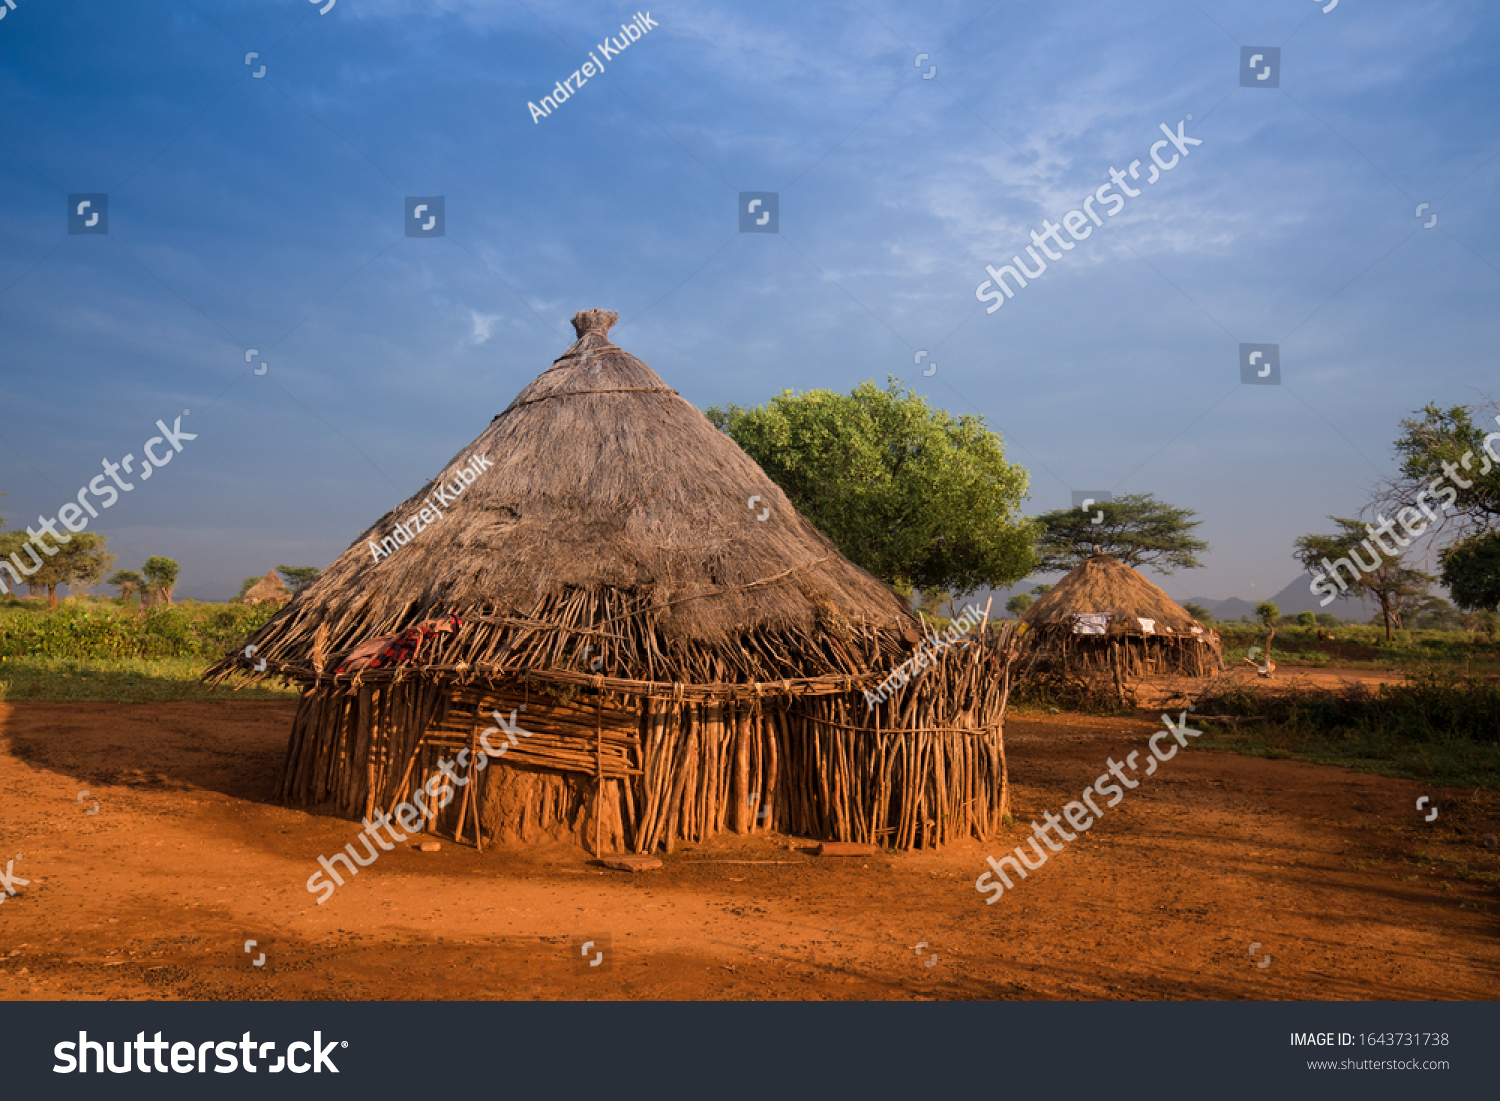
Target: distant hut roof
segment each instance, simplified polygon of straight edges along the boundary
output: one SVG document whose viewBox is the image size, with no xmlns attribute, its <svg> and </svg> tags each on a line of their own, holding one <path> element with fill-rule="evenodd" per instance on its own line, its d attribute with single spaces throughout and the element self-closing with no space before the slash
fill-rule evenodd
<svg viewBox="0 0 1500 1101">
<path fill-rule="evenodd" d="M 240 597 L 240 603 L 255 604 L 286 601 L 291 598 L 292 594 L 273 569 Z"/>
<path fill-rule="evenodd" d="M 451 669 L 494 676 L 551 667 L 576 669 L 584 643 L 611 655 L 612 672 L 655 681 L 718 682 L 870 673 L 916 641 L 921 626 L 895 591 L 851 562 L 803 517 L 756 463 L 643 362 L 606 337 L 618 314 L 589 309 L 573 317 L 577 341 L 526 388 L 424 488 L 382 517 L 257 634 L 255 641 L 271 672 L 311 680 L 360 643 L 438 616 L 458 614 L 463 627 L 441 641 L 428 659 Z M 209 672 L 213 677 L 242 666 L 235 650 Z"/>
<path fill-rule="evenodd" d="M 1099 554 L 1083 562 L 1038 599 L 1022 616 L 1031 632 L 1050 627 L 1071 626 L 1077 614 L 1107 614 L 1114 617 L 1110 624 L 1110 633 L 1146 633 L 1139 620 L 1143 618 L 1154 622 L 1154 633 L 1192 634 L 1192 628 L 1202 626 L 1160 588 L 1130 567 L 1107 555 Z"/>
<path fill-rule="evenodd" d="M 1033 604 L 1023 616 L 1024 646 L 1030 656 L 1024 671 L 1028 675 L 1092 678 L 1096 673 L 1112 677 L 1121 700 L 1128 696 L 1125 678 L 1156 673 L 1208 676 L 1222 666 L 1222 647 L 1217 633 L 1201 625 L 1163 591 L 1133 569 L 1107 555 L 1098 554 L 1078 566 Z"/>
</svg>

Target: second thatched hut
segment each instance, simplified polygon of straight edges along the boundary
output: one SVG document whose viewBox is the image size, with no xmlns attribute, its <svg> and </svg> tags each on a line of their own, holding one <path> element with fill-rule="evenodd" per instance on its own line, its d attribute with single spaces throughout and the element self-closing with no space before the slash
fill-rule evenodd
<svg viewBox="0 0 1500 1101">
<path fill-rule="evenodd" d="M 1199 677 L 1212 675 L 1223 668 L 1221 643 L 1217 633 L 1196 620 L 1162 590 L 1133 569 L 1107 555 L 1098 554 L 1081 563 L 1033 604 L 1022 617 L 1021 643 L 1026 671 L 1041 678 L 1108 683 L 1120 697 L 1126 696 L 1129 677 L 1169 674 Z"/>
<path fill-rule="evenodd" d="M 239 604 L 256 605 L 264 603 L 283 603 L 291 599 L 292 593 L 277 575 L 275 571 L 271 571 L 252 586 L 238 599 Z"/>
</svg>

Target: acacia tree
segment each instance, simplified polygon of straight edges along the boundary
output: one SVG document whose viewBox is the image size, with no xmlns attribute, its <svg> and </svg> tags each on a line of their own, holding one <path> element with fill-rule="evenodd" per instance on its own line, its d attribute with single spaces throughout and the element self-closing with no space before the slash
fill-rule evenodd
<svg viewBox="0 0 1500 1101">
<path fill-rule="evenodd" d="M 894 586 L 968 593 L 982 587 L 1005 588 L 1034 571 L 1033 528 L 1019 513 L 1027 486 L 1026 471 L 1006 461 L 999 435 L 987 429 L 981 416 L 955 416 L 934 407 L 892 378 L 885 390 L 865 381 L 846 396 L 825 390 L 784 392 L 758 408 L 710 408 L 706 415 L 760 465 L 797 508 L 852 561 Z"/>
<path fill-rule="evenodd" d="M 915 593 L 915 605 L 917 610 L 928 618 L 934 620 L 940 617 L 943 602 L 951 602 L 952 598 L 951 594 L 943 590 L 934 588 L 921 589 Z"/>
<path fill-rule="evenodd" d="M 1483 633 L 1488 640 L 1493 640 L 1500 629 L 1500 618 L 1494 611 L 1485 610 L 1467 613 L 1461 621 L 1464 630 L 1474 634 Z"/>
<path fill-rule="evenodd" d="M 1035 585 L 1029 592 L 1015 595 L 1007 602 L 1006 609 L 1014 614 L 1019 618 L 1035 603 L 1035 599 L 1045 594 L 1053 588 L 1053 584 L 1049 583 Z"/>
<path fill-rule="evenodd" d="M 1448 601 L 1436 596 L 1427 596 L 1410 610 L 1407 620 L 1414 629 L 1451 631 L 1462 629 L 1462 617 L 1456 608 Z"/>
<path fill-rule="evenodd" d="M 321 572 L 318 568 L 305 566 L 301 567 L 279 565 L 275 568 L 281 575 L 290 590 L 294 595 L 301 592 L 315 581 Z"/>
<path fill-rule="evenodd" d="M 1430 574 L 1405 566 L 1400 559 L 1404 548 L 1397 544 L 1392 551 L 1379 542 L 1379 532 L 1356 520 L 1329 516 L 1340 529 L 1338 533 L 1326 535 L 1309 534 L 1296 539 L 1294 558 L 1312 574 L 1326 576 L 1328 571 L 1323 562 L 1345 559 L 1354 564 L 1355 580 L 1345 582 L 1353 595 L 1372 597 L 1380 609 L 1387 641 L 1391 641 L 1393 627 L 1400 628 L 1403 612 L 1416 606 L 1427 597 L 1429 587 L 1438 580 Z M 1372 570 L 1363 569 L 1365 557 L 1378 564 Z"/>
<path fill-rule="evenodd" d="M 44 556 L 41 567 L 29 580 L 47 592 L 50 612 L 57 609 L 57 588 L 61 585 L 68 585 L 76 589 L 98 584 L 114 563 L 115 556 L 106 552 L 106 540 L 104 536 L 92 533 L 81 532 L 71 534 L 66 543 L 44 533 L 31 541 Z"/>
<path fill-rule="evenodd" d="M 145 584 L 143 576 L 135 571 L 118 571 L 106 580 L 106 584 L 119 587 L 120 593 L 120 598 L 127 601 L 134 592 L 142 590 Z"/>
<path fill-rule="evenodd" d="M 1196 553 L 1208 551 L 1209 545 L 1191 534 L 1201 523 L 1193 510 L 1176 508 L 1146 493 L 1092 504 L 1088 510 L 1062 509 L 1042 514 L 1035 520 L 1041 529 L 1038 544 L 1041 572 L 1068 572 L 1094 555 L 1096 548 L 1130 567 L 1148 566 L 1165 575 L 1177 569 L 1202 568 Z"/>
<path fill-rule="evenodd" d="M 170 605 L 172 601 L 172 590 L 180 573 L 180 566 L 175 560 L 162 556 L 151 556 L 144 564 L 141 571 L 148 585 L 148 591 L 152 593 L 159 599 Z"/>
</svg>

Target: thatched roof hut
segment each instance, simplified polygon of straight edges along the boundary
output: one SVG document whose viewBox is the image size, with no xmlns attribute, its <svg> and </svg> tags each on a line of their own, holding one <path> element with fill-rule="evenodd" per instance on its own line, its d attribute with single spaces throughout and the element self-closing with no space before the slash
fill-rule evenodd
<svg viewBox="0 0 1500 1101">
<path fill-rule="evenodd" d="M 380 519 L 252 639 L 266 676 L 279 675 L 304 687 L 286 759 L 281 798 L 295 803 L 330 803 L 350 817 L 392 807 L 462 752 L 468 779 L 455 808 L 429 815 L 426 827 L 474 837 L 583 839 L 644 852 L 732 827 L 915 847 L 962 835 L 988 836 L 1007 810 L 1002 728 L 1008 677 L 1003 633 L 991 632 L 966 649 L 950 648 L 906 688 L 871 709 L 863 695 L 913 652 L 923 628 L 897 593 L 844 558 L 746 454 L 642 362 L 608 341 L 617 314 L 591 309 L 573 318 L 578 338 L 423 489 Z M 238 649 L 209 671 L 215 681 L 249 665 Z M 498 721 L 512 742 L 494 755 L 482 753 Z"/>
<path fill-rule="evenodd" d="M 292 593 L 273 570 L 244 593 L 239 599 L 240 603 L 254 605 L 270 602 L 284 602 L 291 599 Z"/>
<path fill-rule="evenodd" d="M 1038 599 L 1022 616 L 1021 641 L 1028 671 L 1045 676 L 1085 679 L 1106 676 L 1123 696 L 1126 677 L 1155 674 L 1208 675 L 1222 668 L 1222 649 L 1218 634 L 1197 621 L 1161 589 L 1133 569 L 1106 555 L 1098 554 L 1082 563 Z"/>
</svg>

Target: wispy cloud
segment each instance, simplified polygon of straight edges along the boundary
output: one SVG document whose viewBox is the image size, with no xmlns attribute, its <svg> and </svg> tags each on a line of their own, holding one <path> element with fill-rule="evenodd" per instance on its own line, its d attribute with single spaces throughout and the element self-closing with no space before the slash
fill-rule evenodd
<svg viewBox="0 0 1500 1101">
<path fill-rule="evenodd" d="M 474 345 L 481 345 L 487 342 L 492 336 L 495 324 L 503 316 L 499 314 L 485 314 L 471 310 L 472 331 L 470 339 L 470 343 Z"/>
</svg>

